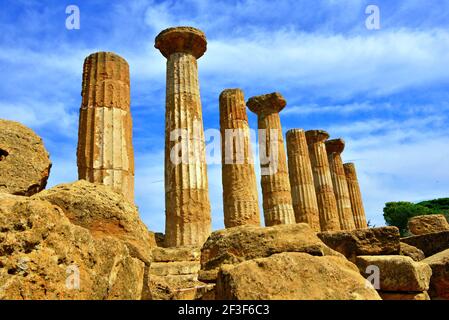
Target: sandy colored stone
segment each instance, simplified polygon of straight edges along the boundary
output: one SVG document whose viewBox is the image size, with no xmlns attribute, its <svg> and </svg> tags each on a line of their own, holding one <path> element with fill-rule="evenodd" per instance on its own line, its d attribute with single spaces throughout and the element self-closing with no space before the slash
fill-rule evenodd
<svg viewBox="0 0 449 320">
<path fill-rule="evenodd" d="M 97 238 L 112 236 L 122 240 L 128 247 L 132 255 L 144 261 L 148 264 L 151 262 L 151 249 L 156 246 L 155 241 L 140 218 L 136 206 L 128 201 L 123 195 L 112 191 L 110 187 L 99 184 L 94 184 L 84 180 L 80 180 L 73 183 L 67 184 L 61 184 L 33 196 L 33 198 L 47 201 L 61 208 L 72 223 L 88 229 Z"/>
<path fill-rule="evenodd" d="M 91 300 L 118 299 L 141 299 L 144 285 L 145 263 L 131 255 L 127 245 L 113 236 L 97 238 L 91 235 L 90 231 L 80 226 L 72 224 L 60 208 L 44 200 L 22 197 L 4 197 L 0 194 L 0 299 L 36 299 L 40 300 L 59 299 L 87 299 Z M 79 289 L 74 288 L 71 280 L 75 273 L 75 265 L 79 271 Z"/>
<path fill-rule="evenodd" d="M 397 255 L 400 251 L 400 234 L 398 228 L 390 226 L 391 227 L 385 227 L 344 231 L 322 232 L 317 235 L 327 246 L 343 254 L 345 257 L 354 262 L 357 256 L 364 255 Z"/>
<path fill-rule="evenodd" d="M 170 278 L 162 276 L 158 276 L 152 275 L 149 279 L 150 294 L 149 298 L 152 300 L 201 300 L 211 296 L 211 291 L 214 291 L 215 285 L 206 284 L 196 280 L 186 280 L 182 278 L 176 278 L 174 277 Z"/>
<path fill-rule="evenodd" d="M 381 296 L 382 300 L 430 300 L 430 298 L 427 292 L 410 293 L 396 292 L 382 292 L 382 291 L 378 293 Z"/>
<path fill-rule="evenodd" d="M 427 257 L 431 256 L 447 249 L 449 249 L 449 231 L 440 231 L 442 232 L 437 232 L 420 235 L 407 237 L 401 239 L 400 241 L 413 246 L 423 251 L 424 255 Z"/>
<path fill-rule="evenodd" d="M 260 225 L 260 214 L 256 178 L 252 153 L 249 128 L 244 97 L 242 90 L 238 89 L 226 89 L 219 96 L 221 142 L 222 158 L 223 207 L 224 213 L 224 223 L 226 228 L 249 224 Z"/>
<path fill-rule="evenodd" d="M 304 130 L 300 129 L 290 129 L 286 134 L 288 161 L 288 167 L 292 198 L 295 217 L 297 223 L 308 223 L 314 231 L 318 232 L 321 230 L 320 225 L 319 213 L 312 171 L 307 143 Z"/>
<path fill-rule="evenodd" d="M 444 251 L 440 252 L 425 259 L 421 261 L 427 264 L 431 267 L 432 271 L 432 276 L 430 282 L 430 288 L 429 293 L 432 298 L 443 299 L 449 300 L 449 249 Z"/>
<path fill-rule="evenodd" d="M 348 186 L 341 156 L 345 146 L 345 143 L 343 139 L 333 139 L 325 141 L 326 150 L 327 152 L 332 181 L 337 204 L 337 207 L 341 230 L 352 230 L 356 229 L 352 210 Z"/>
<path fill-rule="evenodd" d="M 244 262 L 234 266 L 228 265 L 223 266 L 218 275 L 216 289 L 216 298 L 222 300 L 380 300 L 378 293 L 372 287 L 366 286 L 365 280 L 359 273 L 355 265 L 341 257 L 332 256 L 316 257 L 305 253 L 290 252 L 272 255 L 266 258 L 261 258 Z"/>
<path fill-rule="evenodd" d="M 423 251 L 415 247 L 402 242 L 400 244 L 400 254 L 406 256 L 410 257 L 415 261 L 420 261 L 424 259 L 425 257 Z"/>
<path fill-rule="evenodd" d="M 150 274 L 159 276 L 176 275 L 186 275 L 197 274 L 200 269 L 200 261 L 181 261 L 179 262 L 152 262 L 150 268 Z"/>
<path fill-rule="evenodd" d="M 449 224 L 444 215 L 440 214 L 435 214 L 433 215 L 426 215 L 418 216 L 411 218 L 408 222 L 408 228 L 411 233 L 415 235 L 420 235 L 429 233 L 445 231 L 449 231 Z"/>
<path fill-rule="evenodd" d="M 270 227 L 259 227 L 249 225 L 220 230 L 213 232 L 201 250 L 201 265 L 202 271 L 206 270 L 216 270 L 223 264 L 237 264 L 243 261 L 269 256 L 276 253 L 287 252 L 305 252 L 315 256 L 331 255 L 342 256 L 328 247 L 319 239 L 309 225 L 304 223 L 284 225 L 278 225 Z M 213 281 L 214 273 L 204 274 L 203 272 L 201 279 L 206 278 Z"/>
<path fill-rule="evenodd" d="M 134 155 L 132 141 L 132 121 L 130 109 L 130 91 L 129 66 L 125 59 L 111 52 L 98 52 L 90 55 L 85 59 L 83 68 L 82 101 L 79 118 L 77 157 L 78 173 L 79 178 L 90 182 L 99 183 L 110 186 L 116 191 L 122 193 L 129 201 L 134 202 Z"/>
<path fill-rule="evenodd" d="M 194 247 L 165 248 L 157 247 L 152 249 L 153 262 L 168 262 L 191 261 L 199 261 L 201 253 L 200 248 Z"/>
<path fill-rule="evenodd" d="M 261 182 L 263 198 L 263 206 L 265 225 L 270 226 L 281 224 L 291 224 L 295 223 L 295 214 L 293 209 L 291 191 L 288 170 L 281 123 L 279 114 L 286 104 L 285 100 L 280 93 L 274 93 L 251 97 L 246 104 L 251 111 L 257 114 L 258 118 L 259 140 L 259 146 L 263 146 L 259 152 L 261 167 Z M 267 155 L 274 155 L 274 158 L 270 159 Z"/>
<path fill-rule="evenodd" d="M 165 239 L 165 246 L 169 247 L 184 246 L 201 246 L 207 238 L 210 233 L 211 222 L 205 150 L 205 145 L 201 102 L 199 89 L 197 59 L 203 55 L 206 50 L 207 43 L 204 33 L 197 29 L 189 27 L 177 27 L 164 30 L 155 38 L 155 46 L 167 58 L 166 91 L 165 152 L 165 206 L 166 210 Z"/>
<path fill-rule="evenodd" d="M 356 260 L 356 264 L 359 268 L 361 274 L 367 277 L 372 275 L 372 271 L 367 270 L 367 266 L 375 266 L 379 268 L 380 291 L 393 291 L 406 292 L 411 291 L 415 292 L 426 291 L 429 289 L 429 284 L 432 273 L 431 269 L 427 263 L 419 262 L 415 262 L 412 258 L 404 256 L 392 255 L 384 256 L 384 255 L 377 256 L 358 256 Z"/>
<path fill-rule="evenodd" d="M 326 149 L 324 141 L 328 139 L 329 135 L 326 131 L 320 130 L 309 130 L 305 132 L 308 146 L 314 181 L 315 189 L 319 211 L 321 231 L 332 231 L 341 230 L 338 212 L 336 198 L 334 192 Z"/>
<path fill-rule="evenodd" d="M 0 193 L 6 193 L 18 195 L 30 196 L 44 189 L 47 183 L 51 166 L 49 155 L 43 144 L 42 139 L 33 131 L 20 123 L 6 120 L 0 119 Z"/>
<path fill-rule="evenodd" d="M 351 204 L 355 225 L 357 229 L 363 229 L 368 227 L 364 208 L 363 203 L 361 192 L 358 180 L 354 163 L 346 163 L 342 166 L 344 166 L 345 173 L 348 186 L 349 193 Z"/>
</svg>

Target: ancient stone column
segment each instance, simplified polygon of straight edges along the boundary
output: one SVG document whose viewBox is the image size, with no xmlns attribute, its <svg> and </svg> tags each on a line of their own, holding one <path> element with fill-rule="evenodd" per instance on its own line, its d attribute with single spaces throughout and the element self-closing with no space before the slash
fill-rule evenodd
<svg viewBox="0 0 449 320">
<path fill-rule="evenodd" d="M 224 221 L 226 228 L 249 224 L 260 225 L 260 215 L 255 172 L 250 140 L 250 134 L 243 91 L 239 89 L 227 89 L 222 92 L 219 98 L 222 163 L 223 202 L 224 214 Z"/>
<path fill-rule="evenodd" d="M 314 231 L 318 232 L 321 230 L 320 225 L 319 213 L 313 177 L 308 148 L 304 130 L 300 129 L 292 129 L 286 132 L 288 163 L 288 167 L 293 205 L 294 210 L 297 223 L 308 223 Z"/>
<path fill-rule="evenodd" d="M 211 217 L 206 164 L 204 134 L 198 76 L 197 61 L 206 51 L 207 43 L 204 33 L 197 29 L 189 27 L 177 27 L 164 30 L 155 38 L 155 46 L 167 60 L 166 85 L 165 164 L 165 190 L 166 224 L 165 236 L 166 246 L 186 246 L 190 245 L 201 246 L 210 234 Z"/>
<path fill-rule="evenodd" d="M 84 61 L 82 89 L 82 101 L 80 110 L 77 155 L 78 174 L 81 179 L 110 186 L 115 190 L 124 194 L 129 201 L 134 202 L 134 157 L 132 141 L 132 120 L 130 110 L 130 84 L 128 63 L 121 57 L 111 52 L 98 52 L 88 56 Z"/>
<path fill-rule="evenodd" d="M 272 93 L 264 95 L 253 97 L 247 101 L 247 105 L 250 110 L 258 115 L 259 141 L 259 152 L 261 167 L 261 181 L 263 197 L 263 204 L 265 223 L 266 227 L 279 224 L 291 224 L 295 223 L 295 217 L 292 205 L 292 201 L 290 183 L 288 175 L 287 162 L 279 113 L 285 106 L 286 102 L 280 93 Z"/>
<path fill-rule="evenodd" d="M 353 215 L 356 229 L 360 229 L 367 228 L 367 223 L 360 189 L 357 177 L 354 163 L 346 163 L 343 165 L 345 173 L 348 187 L 352 210 Z"/>
<path fill-rule="evenodd" d="M 345 143 L 343 139 L 334 139 L 325 141 L 326 147 L 334 191 L 337 203 L 337 206 L 340 224 L 342 230 L 354 230 L 355 228 L 354 220 L 352 212 L 350 197 L 341 155 L 345 147 Z"/>
<path fill-rule="evenodd" d="M 331 231 L 340 230 L 340 226 L 336 200 L 333 188 L 326 148 L 324 142 L 329 136 L 327 132 L 322 130 L 310 130 L 306 132 L 306 136 L 312 168 L 320 218 L 321 231 Z"/>
</svg>

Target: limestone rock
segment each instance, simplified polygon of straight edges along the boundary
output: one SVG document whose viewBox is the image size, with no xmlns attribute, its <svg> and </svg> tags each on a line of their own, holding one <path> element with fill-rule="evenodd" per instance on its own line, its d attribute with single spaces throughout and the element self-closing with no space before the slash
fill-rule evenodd
<svg viewBox="0 0 449 320">
<path fill-rule="evenodd" d="M 348 231 L 332 231 L 318 233 L 318 236 L 327 246 L 341 253 L 351 261 L 355 261 L 356 256 L 363 255 L 384 255 L 399 254 L 400 250 L 400 234 L 398 228 L 394 227 L 382 227 L 378 228 L 362 229 Z"/>
<path fill-rule="evenodd" d="M 410 257 L 415 261 L 420 261 L 424 259 L 425 257 L 423 251 L 415 247 L 402 242 L 400 244 L 400 253 L 401 255 Z"/>
<path fill-rule="evenodd" d="M 396 292 L 379 292 L 380 295 L 383 300 L 430 300 L 430 298 L 427 292 L 410 293 Z"/>
<path fill-rule="evenodd" d="M 416 235 L 420 235 L 430 233 L 444 231 L 449 231 L 449 224 L 446 219 L 444 215 L 438 214 L 433 215 L 426 215 L 418 216 L 411 218 L 408 222 L 408 228 L 412 234 Z"/>
<path fill-rule="evenodd" d="M 0 193 L 6 193 L 18 195 L 30 196 L 44 189 L 46 185 L 49 175 L 51 166 L 49 155 L 44 146 L 41 138 L 30 129 L 19 123 L 11 121 L 0 119 Z"/>
<path fill-rule="evenodd" d="M 316 257 L 305 253 L 290 252 L 272 255 L 266 258 L 261 258 L 244 262 L 234 266 L 228 265 L 223 266 L 218 275 L 216 290 L 216 299 L 257 300 L 272 300 L 276 299 L 285 300 L 380 300 L 378 293 L 371 287 L 366 285 L 365 279 L 359 274 L 357 269 L 352 263 L 341 257 L 332 256 Z"/>
<path fill-rule="evenodd" d="M 449 249 L 441 252 L 427 258 L 421 262 L 426 263 L 432 268 L 432 275 L 430 283 L 430 290 L 429 292 L 432 298 L 449 299 Z"/>
<path fill-rule="evenodd" d="M 39 199 L 46 200 L 62 209 L 71 222 L 87 229 L 91 232 L 94 237 L 114 236 L 126 243 L 132 255 L 149 264 L 151 260 L 151 248 L 156 246 L 154 238 L 150 236 L 147 228 L 140 219 L 139 214 L 135 205 L 126 200 L 122 194 L 114 192 L 110 187 L 98 184 L 94 184 L 84 180 L 80 180 L 73 183 L 65 184 L 61 184 L 38 194 L 32 197 Z"/>
<path fill-rule="evenodd" d="M 165 248 L 157 247 L 152 250 L 153 262 L 170 262 L 191 261 L 199 261 L 201 253 L 200 248 L 194 247 Z"/>
<path fill-rule="evenodd" d="M 143 289 L 145 266 L 144 262 L 132 257 L 127 246 L 121 241 L 113 237 L 94 238 L 86 228 L 72 224 L 60 208 L 46 201 L 23 197 L 5 197 L 0 194 L 0 299 L 140 299 Z M 79 270 L 79 290 L 76 279 Z"/>
<path fill-rule="evenodd" d="M 149 280 L 149 285 L 151 294 L 150 295 L 151 300 L 200 300 L 213 298 L 214 292 L 213 292 L 215 285 L 206 284 L 196 280 L 187 280 L 157 276 L 151 276 Z"/>
<path fill-rule="evenodd" d="M 361 274 L 368 277 L 368 276 L 372 275 L 372 271 L 367 271 L 367 266 L 375 266 L 379 268 L 380 284 L 380 290 L 385 291 L 397 291 L 401 292 L 414 291 L 412 292 L 427 291 L 429 288 L 429 284 L 432 271 L 430 267 L 425 263 L 412 261 L 414 260 L 409 257 L 392 255 L 388 256 L 382 256 L 361 256 L 357 257 L 356 263 L 359 268 Z"/>
<path fill-rule="evenodd" d="M 449 249 L 449 231 L 440 231 L 442 232 L 437 232 L 420 235 L 407 237 L 400 240 L 403 242 L 418 248 L 423 251 L 426 257 L 429 257 L 439 252 Z"/>
<path fill-rule="evenodd" d="M 316 235 L 309 225 L 304 223 L 289 225 L 279 225 L 270 227 L 244 226 L 230 228 L 213 232 L 204 245 L 201 251 L 201 264 L 202 270 L 213 270 L 224 264 L 237 264 L 243 261 L 258 258 L 267 257 L 273 254 L 285 252 L 305 252 L 316 256 L 333 255 L 341 255 L 327 247 Z M 209 274 L 209 278 L 214 277 Z"/>
</svg>

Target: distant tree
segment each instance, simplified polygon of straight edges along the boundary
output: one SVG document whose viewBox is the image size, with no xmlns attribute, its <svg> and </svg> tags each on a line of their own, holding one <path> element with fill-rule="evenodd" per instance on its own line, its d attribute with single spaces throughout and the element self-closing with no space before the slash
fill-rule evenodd
<svg viewBox="0 0 449 320">
<path fill-rule="evenodd" d="M 426 207 L 435 211 L 435 213 L 443 214 L 445 215 L 447 220 L 449 221 L 449 198 L 440 198 L 438 199 L 423 201 L 416 204 L 421 205 Z"/>
<path fill-rule="evenodd" d="M 441 213 L 441 212 L 436 210 L 419 204 L 415 204 L 410 202 L 387 202 L 383 210 L 384 214 L 383 215 L 387 225 L 394 226 L 398 227 L 402 236 L 405 236 L 407 234 L 408 230 L 407 224 L 409 219 L 415 216 L 432 214 Z"/>
</svg>

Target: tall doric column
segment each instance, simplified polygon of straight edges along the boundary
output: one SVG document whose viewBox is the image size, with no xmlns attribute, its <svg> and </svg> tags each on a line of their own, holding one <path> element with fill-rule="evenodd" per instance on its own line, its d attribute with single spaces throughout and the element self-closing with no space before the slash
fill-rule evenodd
<svg viewBox="0 0 449 320">
<path fill-rule="evenodd" d="M 224 212 L 224 220 L 226 228 L 249 224 L 260 225 L 260 215 L 255 172 L 250 140 L 250 134 L 243 91 L 239 89 L 226 89 L 219 96 L 222 161 L 223 204 Z"/>
<path fill-rule="evenodd" d="M 320 130 L 310 130 L 306 132 L 306 136 L 313 173 L 315 189 L 316 193 L 320 217 L 321 231 L 331 231 L 340 230 L 340 225 L 338 216 L 337 205 L 332 183 L 332 181 L 326 149 L 324 141 L 328 139 L 329 135 L 326 131 Z"/>
<path fill-rule="evenodd" d="M 259 141 L 259 151 L 261 166 L 261 181 L 263 197 L 263 204 L 265 223 L 266 227 L 279 224 L 291 224 L 295 223 L 295 216 L 293 211 L 290 184 L 288 175 L 287 162 L 279 113 L 285 106 L 286 102 L 280 93 L 272 93 L 264 95 L 253 97 L 247 101 L 247 105 L 250 110 L 258 115 Z"/>
<path fill-rule="evenodd" d="M 211 222 L 204 135 L 202 116 L 202 109 L 199 90 L 197 61 L 206 51 L 207 43 L 204 33 L 197 29 L 189 27 L 177 27 L 164 30 L 155 38 L 155 46 L 167 60 L 166 87 L 165 168 L 166 246 L 202 245 L 210 234 L 210 226 Z"/>
<path fill-rule="evenodd" d="M 314 183 L 308 148 L 304 130 L 300 129 L 292 129 L 286 132 L 288 163 L 288 167 L 294 211 L 297 223 L 308 223 L 314 231 L 319 232 L 320 230 L 320 223 L 318 205 L 316 196 Z"/>
<path fill-rule="evenodd" d="M 130 110 L 130 91 L 129 68 L 128 63 L 121 57 L 111 52 L 98 52 L 88 56 L 84 61 L 82 89 L 82 101 L 80 110 L 77 155 L 78 175 L 80 179 L 111 186 L 115 191 L 123 193 L 130 202 L 134 202 L 134 156 L 132 142 L 132 120 Z"/>
<path fill-rule="evenodd" d="M 349 193 L 355 225 L 356 228 L 359 229 L 367 228 L 367 222 L 362 198 L 355 167 L 354 163 L 344 163 L 344 169 L 348 186 Z"/>
<path fill-rule="evenodd" d="M 334 139 L 325 141 L 328 158 L 334 191 L 337 203 L 337 206 L 340 224 L 342 230 L 354 230 L 355 228 L 354 220 L 352 212 L 350 197 L 341 155 L 345 147 L 345 143 L 343 139 Z"/>
</svg>

